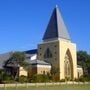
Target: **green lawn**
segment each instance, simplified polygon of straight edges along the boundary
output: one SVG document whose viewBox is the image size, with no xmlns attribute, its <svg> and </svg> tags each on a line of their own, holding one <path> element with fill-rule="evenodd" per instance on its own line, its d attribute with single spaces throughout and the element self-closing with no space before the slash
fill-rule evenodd
<svg viewBox="0 0 90 90">
<path fill-rule="evenodd" d="M 10 88 L 12 87 L 8 88 L 6 88 L 6 90 L 90 90 L 90 84 L 86 85 L 85 84 L 83 85 L 61 85 L 57 86 L 59 85 L 55 86 L 56 85 L 52 86 L 37 86 L 39 87 L 35 86 L 32 86 L 27 88 L 25 87 L 19 87 L 16 89 L 15 88 L 15 87 Z M 5 90 L 4 88 L 0 88 L 0 90 Z"/>
</svg>

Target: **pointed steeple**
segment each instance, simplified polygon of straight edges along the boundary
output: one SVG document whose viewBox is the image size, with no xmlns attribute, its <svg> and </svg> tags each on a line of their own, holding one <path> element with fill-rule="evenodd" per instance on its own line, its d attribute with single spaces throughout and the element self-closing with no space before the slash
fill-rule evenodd
<svg viewBox="0 0 90 90">
<path fill-rule="evenodd" d="M 56 6 L 54 9 L 51 17 L 48 25 L 46 31 L 44 35 L 43 40 L 50 40 L 60 38 L 68 40 L 70 40 L 70 38 L 69 34 L 65 25 L 62 17 L 57 5 Z"/>
</svg>

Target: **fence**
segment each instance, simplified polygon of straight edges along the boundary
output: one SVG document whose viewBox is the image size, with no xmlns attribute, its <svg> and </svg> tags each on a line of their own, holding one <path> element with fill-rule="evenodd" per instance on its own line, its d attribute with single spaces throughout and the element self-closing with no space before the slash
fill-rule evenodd
<svg viewBox="0 0 90 90">
<path fill-rule="evenodd" d="M 52 83 L 27 83 L 19 84 L 21 83 L 9 84 L 0 84 L 0 90 L 8 90 L 10 89 L 6 89 L 10 87 L 14 89 L 12 90 L 18 90 L 19 87 L 24 87 L 25 89 L 26 90 L 31 86 L 36 86 L 34 87 L 42 86 L 46 86 L 59 85 L 63 85 L 68 84 L 66 85 L 74 84 L 78 84 L 76 85 L 81 84 L 90 84 L 90 82 L 56 82 L 58 83 L 54 82 Z"/>
</svg>

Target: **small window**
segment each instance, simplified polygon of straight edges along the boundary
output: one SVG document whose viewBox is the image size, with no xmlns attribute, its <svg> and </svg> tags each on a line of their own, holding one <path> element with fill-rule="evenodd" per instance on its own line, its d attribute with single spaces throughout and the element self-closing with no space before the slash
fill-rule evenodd
<svg viewBox="0 0 90 90">
<path fill-rule="evenodd" d="M 43 71 L 44 76 L 45 75 L 45 71 Z"/>
<path fill-rule="evenodd" d="M 53 46 L 56 47 L 57 47 L 57 45 Z"/>
<path fill-rule="evenodd" d="M 42 55 L 40 52 L 40 57 Z"/>
<path fill-rule="evenodd" d="M 54 59 L 57 60 L 57 58 Z"/>
<path fill-rule="evenodd" d="M 48 47 L 44 55 L 44 58 L 52 58 L 52 54 L 49 48 Z"/>
</svg>

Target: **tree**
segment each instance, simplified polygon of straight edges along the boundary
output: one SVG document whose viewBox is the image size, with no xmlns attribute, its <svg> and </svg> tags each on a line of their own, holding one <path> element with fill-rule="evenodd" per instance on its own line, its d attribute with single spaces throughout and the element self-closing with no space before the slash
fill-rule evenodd
<svg viewBox="0 0 90 90">
<path fill-rule="evenodd" d="M 78 64 L 81 65 L 84 71 L 84 75 L 87 75 L 88 73 L 89 68 L 90 70 L 90 55 L 85 51 L 79 51 L 78 50 L 77 55 Z"/>
<path fill-rule="evenodd" d="M 25 62 L 25 53 L 21 52 L 14 52 L 11 57 L 12 60 L 16 60 L 18 63 L 19 64 L 22 66 Z"/>
<path fill-rule="evenodd" d="M 7 66 L 8 63 L 10 63 L 18 65 L 25 67 L 29 64 L 25 61 L 25 53 L 23 52 L 15 52 L 11 54 L 10 58 L 6 61 L 5 62 L 4 66 Z"/>
<path fill-rule="evenodd" d="M 85 61 L 85 62 L 89 60 L 90 59 L 88 53 L 85 51 L 78 51 L 77 53 L 77 57 L 78 61 Z"/>
<path fill-rule="evenodd" d="M 6 61 L 4 66 L 6 73 L 12 76 L 12 78 L 13 76 L 15 80 L 18 79 L 19 71 L 19 67 L 21 66 L 25 69 L 27 69 L 28 63 L 25 62 L 25 53 L 21 52 L 16 52 L 12 53 L 10 58 Z"/>
</svg>

